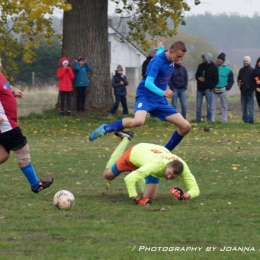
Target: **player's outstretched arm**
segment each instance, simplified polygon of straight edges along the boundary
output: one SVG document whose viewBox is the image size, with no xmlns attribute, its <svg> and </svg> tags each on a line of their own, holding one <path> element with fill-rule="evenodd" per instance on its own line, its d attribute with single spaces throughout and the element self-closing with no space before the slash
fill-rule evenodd
<svg viewBox="0 0 260 260">
<path fill-rule="evenodd" d="M 155 169 L 155 165 L 151 163 L 143 166 L 127 175 L 124 179 L 128 191 L 129 197 L 133 199 L 136 204 L 145 205 L 151 203 L 151 201 L 147 198 L 140 199 L 140 198 L 138 195 L 136 188 L 136 183 L 147 176 L 153 173 L 153 169 Z"/>
<path fill-rule="evenodd" d="M 180 176 L 182 179 L 185 185 L 188 190 L 187 192 L 192 199 L 200 195 L 200 190 L 198 186 L 197 182 L 194 176 L 191 172 L 187 164 L 183 161 L 182 161 L 184 166 L 184 170 L 182 174 Z"/>
</svg>

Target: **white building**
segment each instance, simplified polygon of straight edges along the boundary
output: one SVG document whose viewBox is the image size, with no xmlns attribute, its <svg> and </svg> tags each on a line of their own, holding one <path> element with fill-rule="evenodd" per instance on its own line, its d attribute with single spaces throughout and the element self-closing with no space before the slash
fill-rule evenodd
<svg viewBox="0 0 260 260">
<path fill-rule="evenodd" d="M 125 37 L 108 23 L 108 34 L 110 54 L 110 71 L 111 79 L 115 72 L 116 69 L 119 64 L 123 66 L 124 73 L 128 79 L 129 85 L 134 92 L 141 78 L 142 64 L 147 57 L 145 53 L 133 44 L 127 41 Z"/>
</svg>

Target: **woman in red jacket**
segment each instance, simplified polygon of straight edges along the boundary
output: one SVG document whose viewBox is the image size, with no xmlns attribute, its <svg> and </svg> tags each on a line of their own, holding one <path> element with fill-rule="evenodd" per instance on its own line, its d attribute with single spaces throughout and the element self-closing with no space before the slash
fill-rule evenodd
<svg viewBox="0 0 260 260">
<path fill-rule="evenodd" d="M 63 115 L 64 115 L 64 109 L 65 97 L 66 97 L 68 108 L 67 113 L 68 117 L 71 113 L 71 94 L 73 90 L 72 79 L 74 78 L 74 74 L 72 69 L 70 66 L 69 61 L 67 57 L 62 57 L 60 60 L 59 64 L 60 68 L 57 71 L 57 76 L 59 79 L 59 88 L 61 100 L 61 109 L 60 114 Z"/>
</svg>

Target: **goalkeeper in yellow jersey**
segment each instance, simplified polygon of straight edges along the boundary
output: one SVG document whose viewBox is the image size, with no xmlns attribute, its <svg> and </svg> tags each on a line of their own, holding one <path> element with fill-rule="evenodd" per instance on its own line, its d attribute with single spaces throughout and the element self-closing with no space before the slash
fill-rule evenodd
<svg viewBox="0 0 260 260">
<path fill-rule="evenodd" d="M 168 180 L 181 177 L 188 191 L 184 192 L 179 188 L 171 187 L 170 191 L 178 200 L 187 200 L 199 196 L 200 191 L 195 178 L 191 172 L 187 164 L 181 158 L 176 155 L 172 154 L 169 150 L 162 146 L 148 143 L 140 143 L 125 151 L 126 148 L 129 142 L 133 137 L 134 133 L 130 132 L 119 131 L 114 134 L 122 140 L 111 156 L 107 164 L 103 175 L 105 179 L 110 181 L 117 177 L 120 173 L 129 171 L 131 172 L 124 179 L 128 191 L 129 197 L 133 199 L 136 204 L 145 205 L 152 202 L 156 195 L 161 177 Z M 143 198 L 140 198 L 137 193 L 136 184 L 138 184 L 143 194 Z"/>
</svg>

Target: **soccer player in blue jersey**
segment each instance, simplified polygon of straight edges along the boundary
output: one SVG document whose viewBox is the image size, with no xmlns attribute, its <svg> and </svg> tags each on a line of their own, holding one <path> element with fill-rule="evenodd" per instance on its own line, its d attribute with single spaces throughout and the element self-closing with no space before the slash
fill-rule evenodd
<svg viewBox="0 0 260 260">
<path fill-rule="evenodd" d="M 125 128 L 139 127 L 143 125 L 147 117 L 147 113 L 163 121 L 169 122 L 177 126 L 177 130 L 173 134 L 168 142 L 165 146 L 170 151 L 174 149 L 181 141 L 185 135 L 189 133 L 191 126 L 189 122 L 174 108 L 168 104 L 167 98 L 172 98 L 173 93 L 167 86 L 171 78 L 174 68 L 174 62 L 181 61 L 186 52 L 186 45 L 181 41 L 176 41 L 171 46 L 169 50 L 162 52 L 158 54 L 160 47 L 158 48 L 156 56 L 152 59 L 148 65 L 146 73 L 139 84 L 137 89 L 135 107 L 135 114 L 134 118 L 124 118 L 110 124 L 102 124 L 89 135 L 89 140 L 93 141 L 99 137 L 111 132 L 121 131 Z"/>
</svg>

